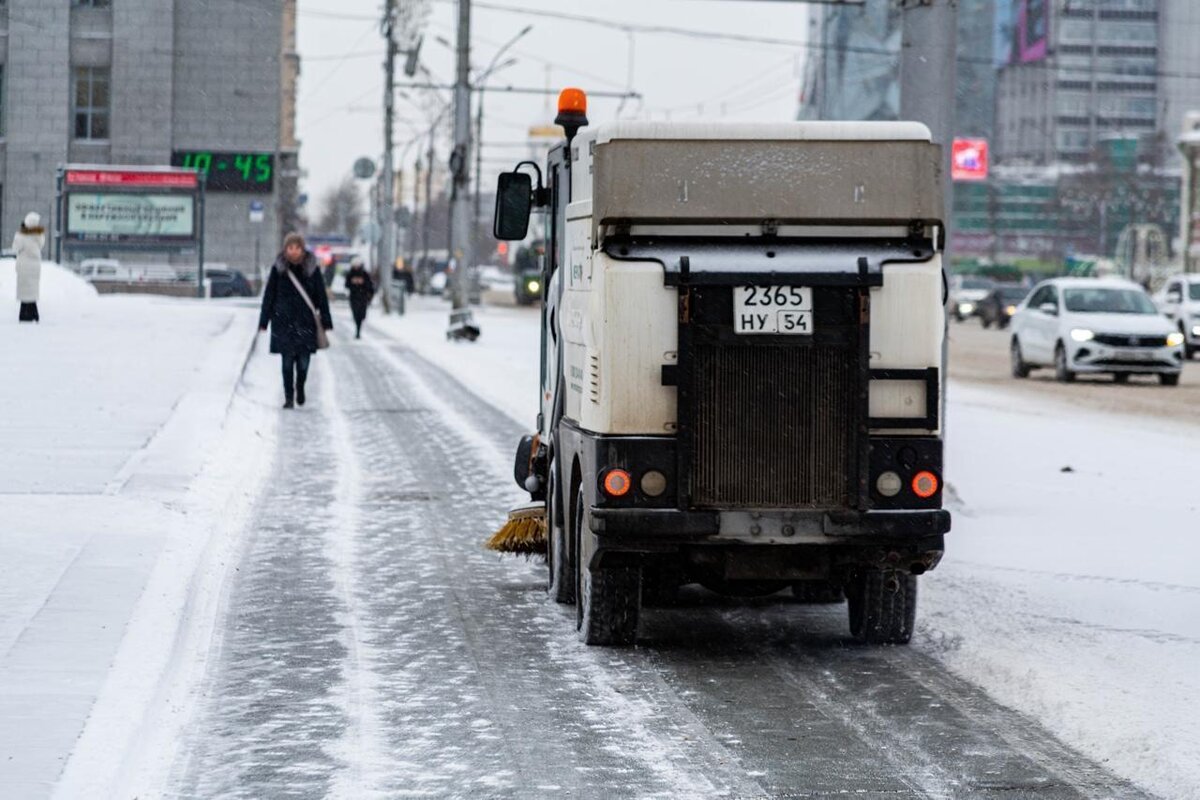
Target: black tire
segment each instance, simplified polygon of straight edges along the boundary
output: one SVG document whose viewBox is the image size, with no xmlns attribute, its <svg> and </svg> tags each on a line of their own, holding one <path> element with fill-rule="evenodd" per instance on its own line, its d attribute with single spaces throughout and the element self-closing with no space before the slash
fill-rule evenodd
<svg viewBox="0 0 1200 800">
<path fill-rule="evenodd" d="M 574 518 L 577 565 L 577 582 L 576 586 L 578 634 L 581 641 L 589 645 L 631 645 L 636 640 L 640 611 L 641 567 L 606 567 L 591 569 L 585 554 L 591 548 L 584 548 L 585 538 L 594 536 L 587 525 L 583 491 L 581 487 L 577 493 Z"/>
<path fill-rule="evenodd" d="M 573 567 L 568 547 L 567 526 L 557 488 L 557 464 L 552 460 L 550 464 L 547 492 L 547 510 L 548 544 L 547 560 L 548 570 L 547 593 L 553 601 L 560 604 L 571 605 L 575 604 L 575 583 Z"/>
<path fill-rule="evenodd" d="M 1121 372 L 1119 373 L 1114 373 L 1112 377 L 1115 383 L 1120 384 L 1128 384 L 1130 379 L 1130 374 L 1125 372 Z"/>
<path fill-rule="evenodd" d="M 1158 377 L 1160 382 L 1163 386 L 1178 386 L 1180 379 L 1180 373 L 1160 373 Z"/>
<path fill-rule="evenodd" d="M 1056 346 L 1055 353 L 1055 377 L 1058 382 L 1066 383 L 1070 383 L 1075 380 L 1076 374 L 1068 366 L 1065 348 L 1061 342 Z"/>
<path fill-rule="evenodd" d="M 917 578 L 910 574 L 892 570 L 862 569 L 849 576 L 846 589 L 851 634 L 860 642 L 871 644 L 906 644 L 910 641 L 915 622 L 917 599 Z"/>
<path fill-rule="evenodd" d="M 1010 347 L 1011 374 L 1015 378 L 1021 379 L 1027 378 L 1030 373 L 1030 366 L 1023 359 L 1019 342 L 1014 335 Z"/>
<path fill-rule="evenodd" d="M 816 580 L 814 581 L 798 581 L 792 584 L 792 594 L 799 602 L 817 604 L 836 604 L 846 601 L 846 596 L 843 586 L 835 581 Z"/>
<path fill-rule="evenodd" d="M 989 318 L 984 314 L 980 314 L 979 318 L 983 329 L 989 329 L 991 326 L 991 322 Z"/>
<path fill-rule="evenodd" d="M 1185 344 L 1184 349 L 1184 355 L 1186 360 L 1192 360 L 1197 352 L 1198 348 Z"/>
</svg>

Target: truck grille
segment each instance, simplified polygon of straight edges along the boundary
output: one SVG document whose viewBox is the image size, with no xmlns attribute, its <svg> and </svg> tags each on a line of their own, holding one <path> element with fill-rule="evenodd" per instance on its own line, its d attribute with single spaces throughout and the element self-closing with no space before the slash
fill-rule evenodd
<svg viewBox="0 0 1200 800">
<path fill-rule="evenodd" d="M 708 344 L 692 349 L 691 423 L 689 429 L 692 457 L 690 488 L 692 506 L 704 508 L 849 508 L 857 470 L 857 431 L 861 410 L 857 353 L 843 347 Z"/>
</svg>

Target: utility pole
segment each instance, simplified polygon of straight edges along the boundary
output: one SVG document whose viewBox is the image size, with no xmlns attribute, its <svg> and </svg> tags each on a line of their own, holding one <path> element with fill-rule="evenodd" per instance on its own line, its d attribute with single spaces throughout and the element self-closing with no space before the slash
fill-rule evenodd
<svg viewBox="0 0 1200 800">
<path fill-rule="evenodd" d="M 393 134 L 395 110 L 395 62 L 398 48 L 395 28 L 397 12 L 397 0 L 386 0 L 382 29 L 386 40 L 384 107 L 384 152 L 380 206 L 382 233 L 380 248 L 380 284 L 383 310 L 385 314 L 391 311 L 391 288 L 392 274 L 395 262 L 395 215 L 393 207 L 394 186 Z"/>
<path fill-rule="evenodd" d="M 424 279 L 424 273 L 430 269 L 429 257 L 430 243 L 432 232 L 432 215 L 433 199 L 432 190 L 433 168 L 435 156 L 435 141 L 437 124 L 436 122 L 430 126 L 427 155 L 425 163 L 425 211 L 423 235 L 422 234 L 423 256 L 421 265 L 421 278 Z"/>
<path fill-rule="evenodd" d="M 950 227 L 953 202 L 952 183 L 950 175 L 950 155 L 955 123 L 957 18 L 958 0 L 899 0 L 902 16 L 902 35 L 900 61 L 900 119 L 922 122 L 930 128 L 933 142 L 943 147 L 945 224 Z"/>
<path fill-rule="evenodd" d="M 950 160 L 954 130 L 954 115 L 956 91 L 957 0 L 899 0 L 902 16 L 902 32 L 900 62 L 900 117 L 904 120 L 914 120 L 928 125 L 934 143 L 942 146 L 944 223 L 946 247 L 942 253 L 943 275 L 948 272 L 953 208 L 953 184 L 951 176 Z M 947 368 L 949 352 L 947 335 L 943 340 L 942 364 L 944 372 Z M 948 391 L 941 391 L 942 418 L 944 421 Z M 947 427 L 943 421 L 943 435 Z"/>
<path fill-rule="evenodd" d="M 457 310 L 467 307 L 467 283 L 466 274 L 473 261 L 473 228 L 470 202 L 469 177 L 471 126 L 470 48 L 470 0 L 458 0 L 457 59 L 457 72 L 454 90 L 454 144 L 450 160 L 450 168 L 452 177 L 451 194 L 452 255 L 456 260 L 456 268 L 453 275 L 453 308 Z"/>
<path fill-rule="evenodd" d="M 419 221 L 423 222 L 423 217 L 418 220 L 422 162 L 418 154 L 414 166 L 414 172 L 412 206 L 413 212 L 411 217 L 407 240 L 408 247 L 407 272 L 409 279 L 415 283 L 416 275 L 416 256 L 417 226 Z"/>
</svg>

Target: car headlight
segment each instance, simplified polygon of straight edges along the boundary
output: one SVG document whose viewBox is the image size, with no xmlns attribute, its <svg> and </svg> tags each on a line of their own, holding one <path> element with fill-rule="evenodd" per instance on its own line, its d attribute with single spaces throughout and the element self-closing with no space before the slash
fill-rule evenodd
<svg viewBox="0 0 1200 800">
<path fill-rule="evenodd" d="M 537 293 L 540 289 L 540 282 L 536 280 L 532 280 L 527 283 L 527 290 L 531 293 Z"/>
<path fill-rule="evenodd" d="M 1192 335 L 1195 337 L 1200 337 L 1200 324 L 1192 327 Z"/>
<path fill-rule="evenodd" d="M 1015 305 L 1010 305 L 1005 308 L 1007 314 L 1010 316 L 1015 315 L 1017 308 Z"/>
<path fill-rule="evenodd" d="M 971 302 L 959 302 L 958 309 L 961 314 L 968 314 L 972 313 L 975 309 L 975 304 Z"/>
<path fill-rule="evenodd" d="M 1167 345 L 1171 347 L 1175 347 L 1183 344 L 1185 338 L 1183 333 L 1177 331 L 1170 333 L 1167 337 Z"/>
<path fill-rule="evenodd" d="M 1070 335 L 1073 341 L 1078 342 L 1085 342 L 1093 340 L 1095 336 L 1094 332 L 1088 329 L 1077 328 L 1071 330 Z"/>
</svg>

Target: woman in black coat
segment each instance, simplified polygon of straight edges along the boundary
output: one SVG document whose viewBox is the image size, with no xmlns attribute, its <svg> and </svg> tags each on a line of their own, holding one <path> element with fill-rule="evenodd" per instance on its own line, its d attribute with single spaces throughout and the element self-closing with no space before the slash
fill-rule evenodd
<svg viewBox="0 0 1200 800">
<path fill-rule="evenodd" d="M 325 284 L 313 254 L 306 250 L 304 240 L 299 234 L 291 233 L 285 238 L 284 248 L 275 261 L 264 291 L 259 325 L 260 331 L 266 331 L 269 323 L 271 328 L 270 353 L 281 354 L 285 399 L 284 408 L 293 408 L 295 404 L 305 405 L 305 385 L 311 356 L 317 349 L 317 321 L 312 309 L 318 310 L 321 326 L 327 331 L 333 327 Z M 303 289 L 312 308 L 296 286 L 297 281 Z"/>
<path fill-rule="evenodd" d="M 368 307 L 375 292 L 375 286 L 370 276 L 365 269 L 362 258 L 356 256 L 351 262 L 351 267 L 346 276 L 346 284 L 349 294 L 349 300 L 356 327 L 356 339 L 361 338 L 361 328 L 366 316 Z"/>
</svg>

